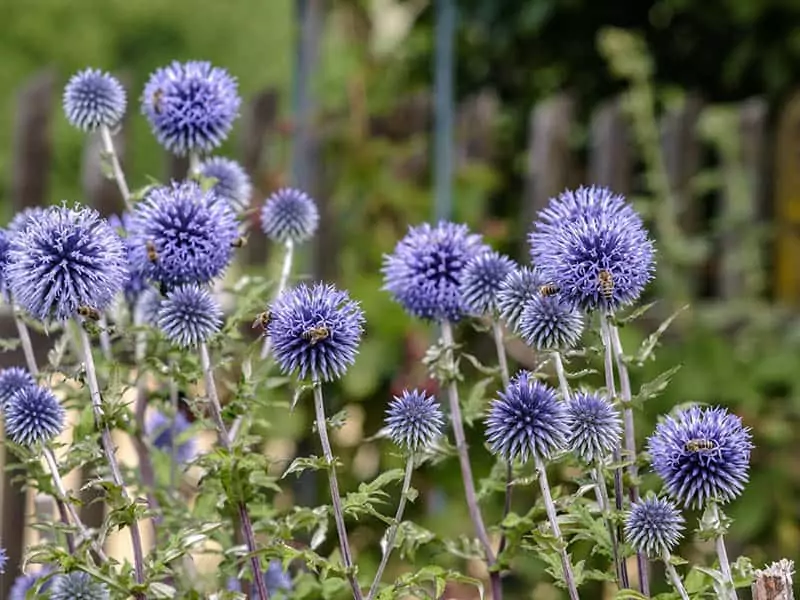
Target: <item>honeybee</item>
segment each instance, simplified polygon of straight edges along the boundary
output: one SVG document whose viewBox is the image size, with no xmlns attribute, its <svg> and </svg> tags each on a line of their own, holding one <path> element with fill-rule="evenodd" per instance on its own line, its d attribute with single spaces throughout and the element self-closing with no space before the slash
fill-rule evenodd
<svg viewBox="0 0 800 600">
<path fill-rule="evenodd" d="M 240 236 L 236 238 L 232 241 L 232 246 L 236 248 L 242 248 L 246 246 L 247 244 L 247 237 L 245 236 Z"/>
<path fill-rule="evenodd" d="M 600 270 L 598 274 L 598 285 L 600 293 L 606 300 L 610 300 L 612 298 L 614 287 L 613 275 L 608 270 Z"/>
<path fill-rule="evenodd" d="M 552 296 L 556 294 L 560 291 L 560 287 L 558 285 L 551 283 L 539 286 L 539 292 L 541 296 L 547 297 Z"/>
<path fill-rule="evenodd" d="M 260 313 L 252 323 L 252 328 L 254 329 L 260 326 L 262 330 L 266 330 L 271 320 L 271 311 L 267 310 L 267 311 Z"/>
<path fill-rule="evenodd" d="M 151 99 L 152 105 L 155 113 L 161 115 L 163 108 L 162 102 L 164 94 L 164 89 L 158 88 L 153 92 Z"/>
<path fill-rule="evenodd" d="M 711 440 L 701 439 L 690 439 L 685 444 L 685 449 L 690 452 L 705 452 L 713 450 L 717 448 L 717 446 L 715 442 Z"/>
<path fill-rule="evenodd" d="M 316 344 L 316 343 L 329 337 L 330 333 L 329 329 L 323 325 L 313 327 L 303 332 L 302 337 L 304 340 L 309 341 L 312 346 Z"/>
<path fill-rule="evenodd" d="M 158 255 L 155 244 L 151 239 L 146 242 L 146 247 L 147 257 L 150 262 L 156 262 L 158 259 Z"/>
<path fill-rule="evenodd" d="M 99 321 L 101 316 L 98 310 L 89 306 L 82 305 L 77 308 L 77 313 L 81 316 L 88 319 L 95 321 Z"/>
</svg>

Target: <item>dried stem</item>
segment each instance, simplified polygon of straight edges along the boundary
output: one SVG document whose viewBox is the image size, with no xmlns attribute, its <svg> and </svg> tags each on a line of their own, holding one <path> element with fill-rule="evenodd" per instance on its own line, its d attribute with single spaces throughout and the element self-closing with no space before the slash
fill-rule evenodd
<svg viewBox="0 0 800 600">
<path fill-rule="evenodd" d="M 569 384 L 566 375 L 560 351 L 553 351 L 552 354 L 563 400 L 569 402 L 571 397 Z"/>
<path fill-rule="evenodd" d="M 670 561 L 671 556 L 668 550 L 664 549 L 663 552 L 662 557 L 665 567 L 666 572 L 671 583 L 680 596 L 682 600 L 691 600 L 675 568 Z"/>
<path fill-rule="evenodd" d="M 12 305 L 12 310 L 20 341 L 28 369 L 31 374 L 34 378 L 38 377 L 39 371 L 33 348 L 29 331 L 26 324 L 22 318 L 17 307 Z"/>
<path fill-rule="evenodd" d="M 294 251 L 294 244 L 292 240 L 287 240 L 285 244 L 285 249 L 279 281 L 274 297 L 276 298 L 280 296 L 286 288 L 288 283 L 292 268 Z M 265 337 L 261 352 L 261 359 L 264 360 L 268 357 L 271 351 L 271 338 Z"/>
<path fill-rule="evenodd" d="M 759 569 L 755 571 L 755 580 L 751 587 L 753 600 L 794 600 L 793 587 L 794 562 L 787 559 L 782 559 L 771 564 L 764 569 Z"/>
<path fill-rule="evenodd" d="M 604 475 L 602 461 L 599 457 L 595 462 L 593 476 L 597 485 L 595 489 L 598 503 L 603 514 L 603 518 L 606 523 L 612 546 L 612 555 L 619 583 L 622 579 L 622 575 L 624 559 L 621 558 L 619 551 L 619 543 L 613 523 L 610 517 L 611 507 Z"/>
<path fill-rule="evenodd" d="M 130 212 L 133 208 L 131 202 L 131 196 L 129 188 L 117 154 L 113 142 L 111 132 L 108 126 L 104 125 L 100 127 L 100 133 L 104 151 L 110 162 L 112 170 L 113 177 L 116 182 L 125 204 L 126 209 Z"/>
</svg>

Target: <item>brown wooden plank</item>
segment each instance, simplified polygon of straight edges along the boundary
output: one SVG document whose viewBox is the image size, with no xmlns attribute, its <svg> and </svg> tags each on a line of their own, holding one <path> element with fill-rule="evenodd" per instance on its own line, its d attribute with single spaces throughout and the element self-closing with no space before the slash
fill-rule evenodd
<svg viewBox="0 0 800 600">
<path fill-rule="evenodd" d="M 590 128 L 590 150 L 587 183 L 605 186 L 620 194 L 628 195 L 632 188 L 632 174 L 633 168 L 631 151 L 632 143 L 627 122 L 622 109 L 622 98 L 614 98 L 603 103 L 597 108 L 592 116 Z"/>
<path fill-rule="evenodd" d="M 800 271 L 797 267 L 797 259 L 800 254 L 800 167 L 800 90 L 789 98 L 777 119 L 774 159 L 774 171 L 775 217 L 776 229 L 774 290 L 776 299 L 783 303 L 800 307 Z"/>
</svg>

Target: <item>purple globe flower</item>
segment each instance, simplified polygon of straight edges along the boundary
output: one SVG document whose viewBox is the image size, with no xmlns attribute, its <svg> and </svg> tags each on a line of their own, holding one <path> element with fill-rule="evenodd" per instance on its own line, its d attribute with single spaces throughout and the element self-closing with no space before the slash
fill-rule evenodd
<svg viewBox="0 0 800 600">
<path fill-rule="evenodd" d="M 460 289 L 463 304 L 469 313 L 480 316 L 493 315 L 498 312 L 499 290 L 504 280 L 515 268 L 514 261 L 498 252 L 486 251 L 474 257 L 466 264 L 461 278 Z"/>
<path fill-rule="evenodd" d="M 276 597 L 281 598 L 286 598 L 288 593 L 292 591 L 292 582 L 290 574 L 284 570 L 280 561 L 274 559 L 270 561 L 267 569 L 263 574 L 264 581 L 270 598 Z M 226 587 L 228 591 L 241 592 L 241 585 L 237 578 L 231 577 L 228 581 Z M 254 594 L 254 598 L 259 599 L 260 595 L 256 586 L 252 586 L 251 593 Z"/>
<path fill-rule="evenodd" d="M 129 231 L 130 255 L 131 261 L 146 278 L 168 288 L 187 283 L 207 283 L 224 272 L 233 257 L 233 241 L 239 236 L 235 215 L 225 202 L 220 202 L 212 190 L 205 191 L 196 183 L 190 181 L 152 189 L 143 201 L 136 206 Z"/>
<path fill-rule="evenodd" d="M 569 434 L 569 422 L 565 404 L 557 399 L 555 390 L 535 379 L 531 373 L 523 370 L 513 379 L 505 390 L 499 393 L 499 398 L 491 403 L 486 421 L 486 437 L 492 451 L 510 462 L 516 460 L 525 462 L 532 457 L 541 460 L 549 459 L 551 455 L 565 448 Z"/>
<path fill-rule="evenodd" d="M 0 293 L 5 293 L 5 286 L 6 288 L 4 271 L 8 261 L 8 252 L 10 248 L 10 241 L 8 233 L 4 230 L 0 228 Z"/>
<path fill-rule="evenodd" d="M 221 157 L 211 157 L 200 164 L 200 174 L 203 178 L 214 180 L 211 187 L 218 197 L 228 202 L 234 212 L 242 212 L 249 206 L 252 194 L 252 187 L 250 178 L 241 165 L 235 161 Z"/>
<path fill-rule="evenodd" d="M 15 580 L 9 592 L 8 600 L 27 600 L 29 591 L 33 589 L 38 585 L 40 581 L 47 577 L 52 570 L 50 567 L 46 567 L 36 572 L 18 576 Z M 42 594 L 48 591 L 51 586 L 53 580 L 49 579 L 41 583 L 37 591 Z"/>
<path fill-rule="evenodd" d="M 363 329 L 364 315 L 358 304 L 350 299 L 346 292 L 338 290 L 332 286 L 319 283 L 310 288 L 303 284 L 283 292 L 274 302 L 267 331 L 272 341 L 274 355 L 283 373 L 297 373 L 302 380 L 308 376 L 313 380 L 329 381 L 340 378 L 355 360 Z"/>
<path fill-rule="evenodd" d="M 435 228 L 426 223 L 409 229 L 408 233 L 396 246 L 393 254 L 384 256 L 382 272 L 384 276 L 384 289 L 411 315 L 423 319 L 457 321 L 464 316 L 466 309 L 460 291 L 465 267 L 474 257 L 487 250 L 479 235 L 471 234 L 466 226 L 442 221 Z"/>
<path fill-rule="evenodd" d="M 191 425 L 183 412 L 178 411 L 174 421 L 159 411 L 151 411 L 145 422 L 145 433 L 152 441 L 153 446 L 167 453 L 172 453 L 173 444 L 177 444 L 175 448 L 175 458 L 178 463 L 184 464 L 192 461 L 197 454 L 197 444 L 195 438 L 187 438 L 185 434 Z"/>
<path fill-rule="evenodd" d="M 138 316 L 139 322 L 143 325 L 158 326 L 158 314 L 161 308 L 161 305 L 164 299 L 158 290 L 148 286 L 142 293 L 137 300 L 134 309 Z"/>
<path fill-rule="evenodd" d="M 748 478 L 750 452 L 753 447 L 749 428 L 744 427 L 739 417 L 731 414 L 724 408 L 700 408 L 695 406 L 668 417 L 660 423 L 648 441 L 648 450 L 652 458 L 653 468 L 664 481 L 669 495 L 687 507 L 699 508 L 706 505 L 710 499 L 726 504 L 740 495 Z"/>
<path fill-rule="evenodd" d="M 541 233 L 553 233 L 565 224 L 579 217 L 590 218 L 598 218 L 604 216 L 618 216 L 636 223 L 640 227 L 644 227 L 641 218 L 623 196 L 616 194 L 609 189 L 595 186 L 587 187 L 581 186 L 576 191 L 566 190 L 556 198 L 551 199 L 547 207 L 541 210 L 537 216 L 536 231 L 532 236 Z"/>
<path fill-rule="evenodd" d="M 126 301 L 131 304 L 135 303 L 139 296 L 148 286 L 144 276 L 140 271 L 136 265 L 131 262 L 132 250 L 133 249 L 128 232 L 132 226 L 133 216 L 128 212 L 124 212 L 121 217 L 116 215 L 111 215 L 108 219 L 108 223 L 120 236 L 125 246 L 128 263 L 128 276 L 123 287 L 123 291 Z"/>
<path fill-rule="evenodd" d="M 301 243 L 311 238 L 317 230 L 319 223 L 319 214 L 315 202 L 306 194 L 299 190 L 291 188 L 284 188 L 275 192 L 268 198 L 261 211 L 261 221 L 262 229 L 269 239 L 278 243 Z"/>
<path fill-rule="evenodd" d="M 228 135 L 235 119 L 239 116 L 241 100 L 238 94 L 236 80 L 223 69 L 214 67 L 208 62 L 191 61 L 186 63 L 175 62 L 154 72 L 146 84 L 142 98 L 142 110 L 159 142 L 168 150 L 177 155 L 185 155 L 191 152 L 208 153 L 221 145 Z"/>
<path fill-rule="evenodd" d="M 637 552 L 645 552 L 649 557 L 654 558 L 663 556 L 665 552 L 672 552 L 682 536 L 684 519 L 673 503 L 668 500 L 651 496 L 633 504 L 625 522 L 625 537 Z"/>
<path fill-rule="evenodd" d="M 124 88 L 116 78 L 109 74 L 96 69 L 88 68 L 72 76 L 64 90 L 63 99 L 64 111 L 69 122 L 74 126 L 84 131 L 93 131 L 102 126 L 111 128 L 119 124 L 124 115 L 126 106 L 126 94 Z"/>
<path fill-rule="evenodd" d="M 51 591 L 49 596 L 50 600 L 106 600 L 110 597 L 108 588 L 105 584 L 95 579 L 87 573 L 80 571 L 76 571 L 62 575 L 58 575 L 53 578 Z"/>
<path fill-rule="evenodd" d="M 46 209 L 42 207 L 28 207 L 16 213 L 9 223 L 7 229 L 9 236 L 19 233 L 24 231 L 31 219 L 44 213 Z"/>
<path fill-rule="evenodd" d="M 127 261 L 122 241 L 96 211 L 86 208 L 69 209 L 65 207 L 53 207 L 32 216 L 25 230 L 13 236 L 8 255 L 8 264 L 5 271 L 9 290 L 16 301 L 34 316 L 43 321 L 52 318 L 61 321 L 74 317 L 79 307 L 84 306 L 102 311 L 109 307 L 128 277 Z"/>
<path fill-rule="evenodd" d="M 0 547 L 0 574 L 5 574 L 6 569 L 8 561 L 8 556 L 4 547 Z"/>
<path fill-rule="evenodd" d="M 65 411 L 51 391 L 39 386 L 22 388 L 10 398 L 5 407 L 5 420 L 7 436 L 18 445 L 30 446 L 42 442 L 46 442 L 60 434 L 64 427 Z"/>
<path fill-rule="evenodd" d="M 578 391 L 573 394 L 567 405 L 570 432 L 568 442 L 569 448 L 585 462 L 589 464 L 610 454 L 618 444 L 622 433 L 622 426 L 619 413 L 607 400 L 597 394 Z"/>
<path fill-rule="evenodd" d="M 538 350 L 553 350 L 568 349 L 574 347 L 579 341 L 583 331 L 583 318 L 580 312 L 561 299 L 559 295 L 547 296 L 537 295 L 523 307 L 518 324 L 518 330 L 525 343 Z"/>
<path fill-rule="evenodd" d="M 5 410 L 5 406 L 13 396 L 15 394 L 22 389 L 36 386 L 36 381 L 27 369 L 19 367 L 10 367 L 0 371 L 0 410 Z"/>
<path fill-rule="evenodd" d="M 190 284 L 177 287 L 161 302 L 157 320 L 158 326 L 171 341 L 182 347 L 194 346 L 207 341 L 220 329 L 222 322 L 222 311 L 219 305 L 208 290 L 195 284 Z"/>
<path fill-rule="evenodd" d="M 525 305 L 538 295 L 542 283 L 537 271 L 528 267 L 523 266 L 515 269 L 506 276 L 500 285 L 497 294 L 497 306 L 501 317 L 512 330 L 518 331 L 520 316 Z"/>
<path fill-rule="evenodd" d="M 391 401 L 387 412 L 386 423 L 390 437 L 395 444 L 411 452 L 428 447 L 441 436 L 444 423 L 442 412 L 435 398 L 419 390 L 404 390 L 400 396 Z"/>
</svg>

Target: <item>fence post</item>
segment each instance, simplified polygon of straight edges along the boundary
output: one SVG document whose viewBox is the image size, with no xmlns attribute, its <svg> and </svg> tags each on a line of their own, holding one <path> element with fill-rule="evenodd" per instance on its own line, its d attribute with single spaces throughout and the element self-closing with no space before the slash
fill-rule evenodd
<svg viewBox="0 0 800 600">
<path fill-rule="evenodd" d="M 632 161 L 631 152 L 631 141 L 626 119 L 621 106 L 622 98 L 615 98 L 602 103 L 594 112 L 591 119 L 590 133 L 591 137 L 588 180 L 590 183 L 607 187 L 619 194 L 627 195 L 631 190 Z"/>
<path fill-rule="evenodd" d="M 777 228 L 774 293 L 777 300 L 793 306 L 800 306 L 800 271 L 797 267 L 797 258 L 800 254 L 800 170 L 797 165 L 800 160 L 800 91 L 793 94 L 781 112 L 777 121 L 774 159 L 775 211 L 775 221 Z"/>
</svg>

